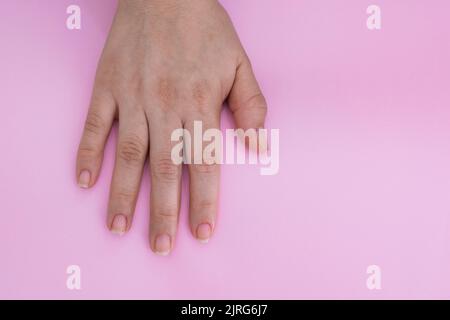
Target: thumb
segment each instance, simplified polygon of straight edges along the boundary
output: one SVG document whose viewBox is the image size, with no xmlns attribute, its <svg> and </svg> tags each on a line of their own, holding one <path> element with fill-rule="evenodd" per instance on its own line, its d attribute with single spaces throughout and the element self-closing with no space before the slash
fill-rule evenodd
<svg viewBox="0 0 450 320">
<path fill-rule="evenodd" d="M 267 111 L 267 104 L 256 79 L 249 59 L 246 57 L 238 67 L 236 73 L 235 81 L 231 90 L 228 100 L 229 107 L 233 114 L 237 128 L 246 129 L 257 129 L 264 128 L 264 124 Z"/>
</svg>

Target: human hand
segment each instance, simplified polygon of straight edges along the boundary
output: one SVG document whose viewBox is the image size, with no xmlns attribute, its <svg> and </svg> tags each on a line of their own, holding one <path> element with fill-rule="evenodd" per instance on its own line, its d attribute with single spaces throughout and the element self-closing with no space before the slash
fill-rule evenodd
<svg viewBox="0 0 450 320">
<path fill-rule="evenodd" d="M 227 99 L 238 129 L 263 128 L 266 111 L 266 104 L 254 75 L 249 61 L 227 14 L 220 4 L 215 0 L 119 0 L 117 12 L 98 67 L 91 103 L 77 157 L 77 176 L 80 187 L 91 188 L 98 178 L 102 162 L 104 147 L 114 120 L 119 119 L 119 132 L 115 164 L 110 193 L 107 218 L 107 226 L 111 231 L 122 234 L 130 229 L 140 186 L 141 178 L 147 154 L 149 158 L 152 185 L 150 199 L 150 246 L 154 252 L 164 255 L 171 251 L 175 240 L 180 202 L 181 165 L 174 164 L 171 158 L 172 141 L 171 134 L 175 129 L 184 128 L 192 132 L 194 121 L 201 120 L 205 129 L 220 127 L 220 116 L 223 103 Z M 211 236 L 215 226 L 218 202 L 220 167 L 216 164 L 190 164 L 189 168 L 190 192 L 190 228 L 194 236 L 205 243 Z"/>
</svg>

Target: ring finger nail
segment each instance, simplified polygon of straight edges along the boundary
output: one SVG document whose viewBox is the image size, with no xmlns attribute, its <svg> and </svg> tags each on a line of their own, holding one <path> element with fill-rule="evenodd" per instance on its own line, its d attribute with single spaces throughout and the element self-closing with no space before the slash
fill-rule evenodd
<svg viewBox="0 0 450 320">
<path fill-rule="evenodd" d="M 165 256 L 169 254 L 171 250 L 171 238 L 169 235 L 165 234 L 164 234 L 156 237 L 155 244 L 155 253 L 159 254 L 160 255 Z"/>
</svg>

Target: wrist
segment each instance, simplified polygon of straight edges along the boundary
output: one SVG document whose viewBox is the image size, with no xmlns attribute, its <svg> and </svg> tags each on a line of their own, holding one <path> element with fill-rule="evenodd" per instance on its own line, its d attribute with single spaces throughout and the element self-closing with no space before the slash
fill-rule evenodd
<svg viewBox="0 0 450 320">
<path fill-rule="evenodd" d="M 119 6 L 123 8 L 131 9 L 145 12 L 149 10 L 167 10 L 185 7 L 188 7 L 216 2 L 218 0 L 119 0 Z"/>
</svg>

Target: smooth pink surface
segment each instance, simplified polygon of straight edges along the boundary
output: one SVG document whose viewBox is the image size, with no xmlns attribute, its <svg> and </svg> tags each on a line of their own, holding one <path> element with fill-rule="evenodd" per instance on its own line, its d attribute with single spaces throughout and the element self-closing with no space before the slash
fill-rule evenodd
<svg viewBox="0 0 450 320">
<path fill-rule="evenodd" d="M 113 161 L 115 132 L 108 146 L 103 171 L 97 186 L 89 191 L 78 189 L 74 174 L 76 150 L 88 104 L 96 66 L 115 8 L 115 0 L 5 0 L 0 2 L 0 90 L 1 94 L 0 157 L 0 298 L 276 298 L 450 298 L 450 28 L 448 22 L 449 2 L 445 0 L 425 1 L 375 1 L 382 9 L 382 30 L 370 32 L 366 27 L 366 8 L 374 2 L 361 0 L 223 0 L 250 55 L 270 106 L 268 127 L 281 129 L 280 171 L 277 176 L 261 176 L 255 166 L 227 166 L 223 168 L 220 214 L 214 236 L 206 246 L 201 244 L 189 234 L 187 218 L 187 186 L 185 182 L 180 225 L 174 253 L 166 258 L 150 253 L 147 240 L 149 179 L 146 171 L 132 231 L 122 238 L 112 235 L 105 227 L 107 199 Z M 70 31 L 65 27 L 66 7 L 76 3 L 82 8 L 82 31 Z M 374 263 L 382 268 L 382 291 L 369 291 L 366 286 L 366 267 Z M 66 267 L 73 264 L 82 269 L 82 291 L 66 289 Z M 224 128 L 232 126 L 230 114 L 224 113 Z"/>
</svg>

